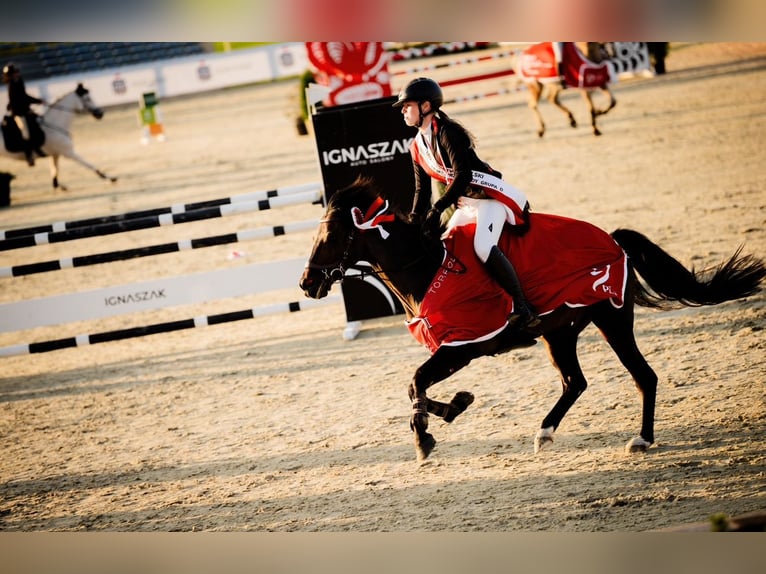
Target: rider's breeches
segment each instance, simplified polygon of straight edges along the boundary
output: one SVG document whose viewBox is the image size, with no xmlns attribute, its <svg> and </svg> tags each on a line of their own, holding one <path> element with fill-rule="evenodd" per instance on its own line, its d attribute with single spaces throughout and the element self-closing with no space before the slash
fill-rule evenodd
<svg viewBox="0 0 766 574">
<path fill-rule="evenodd" d="M 21 133 L 23 140 L 30 140 L 30 133 L 27 118 L 23 116 L 15 115 L 14 119 L 18 128 Z"/>
<path fill-rule="evenodd" d="M 459 201 L 459 208 L 455 212 L 450 220 L 448 227 L 463 225 L 472 221 L 475 216 L 476 230 L 474 237 L 474 250 L 481 261 L 486 263 L 492 247 L 497 245 L 508 215 L 508 210 L 501 202 L 491 199 L 472 199 L 461 197 Z"/>
</svg>

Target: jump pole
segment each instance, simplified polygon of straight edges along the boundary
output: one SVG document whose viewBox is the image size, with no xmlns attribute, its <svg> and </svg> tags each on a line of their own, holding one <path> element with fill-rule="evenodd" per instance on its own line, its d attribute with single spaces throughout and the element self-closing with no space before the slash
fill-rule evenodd
<svg viewBox="0 0 766 574">
<path fill-rule="evenodd" d="M 439 43 L 420 48 L 418 47 L 405 48 L 395 51 L 392 57 L 392 61 L 399 61 L 431 56 L 447 53 L 473 49 L 483 49 L 488 46 L 479 46 L 477 42 L 449 42 L 445 43 Z"/>
<path fill-rule="evenodd" d="M 467 96 L 463 96 L 445 100 L 444 104 L 460 103 L 484 98 L 493 96 L 502 95 L 513 93 L 518 91 L 518 88 L 510 89 L 500 89 L 488 92 L 478 94 L 474 94 Z"/>
<path fill-rule="evenodd" d="M 91 334 L 87 334 L 35 343 L 21 344 L 4 347 L 0 347 L 0 357 L 48 352 L 66 348 L 81 347 L 95 344 L 176 331 L 196 328 L 255 318 L 270 314 L 301 311 L 325 305 L 338 303 L 342 299 L 340 295 L 333 295 L 320 300 L 304 300 L 278 304 L 268 305 L 237 311 L 206 316 L 199 316 L 192 318 Z"/>
<path fill-rule="evenodd" d="M 322 190 L 299 193 L 284 197 L 277 197 L 255 201 L 250 201 L 199 209 L 192 211 L 174 214 L 170 213 L 124 221 L 117 221 L 89 227 L 79 227 L 62 231 L 47 232 L 12 238 L 0 241 L 0 251 L 4 251 L 46 244 L 120 233 L 221 217 L 241 213 L 264 210 L 307 202 L 317 202 L 322 200 Z"/>
<path fill-rule="evenodd" d="M 307 220 L 300 222 L 294 222 L 278 226 L 258 228 L 220 235 L 194 239 L 188 239 L 155 245 L 68 258 L 0 268 L 0 278 L 15 277 L 53 271 L 132 259 L 239 242 L 243 241 L 275 237 L 291 233 L 315 228 L 320 220 Z"/>
<path fill-rule="evenodd" d="M 390 74 L 393 76 L 406 75 L 446 68 L 458 65 L 477 63 L 510 57 L 516 55 L 517 51 L 502 52 L 488 55 L 463 58 L 434 64 L 419 66 L 397 71 Z M 444 85 L 441 81 L 439 85 Z"/>
<path fill-rule="evenodd" d="M 66 222 L 59 222 L 38 226 L 6 230 L 0 230 L 0 240 L 51 232 L 55 232 L 81 227 L 91 227 L 97 225 L 133 219 L 138 219 L 170 213 L 175 214 L 193 211 L 206 208 L 246 202 L 257 201 L 312 191 L 322 191 L 322 186 L 318 182 L 278 188 L 253 192 L 188 204 L 180 204 L 145 210 Z"/>
</svg>

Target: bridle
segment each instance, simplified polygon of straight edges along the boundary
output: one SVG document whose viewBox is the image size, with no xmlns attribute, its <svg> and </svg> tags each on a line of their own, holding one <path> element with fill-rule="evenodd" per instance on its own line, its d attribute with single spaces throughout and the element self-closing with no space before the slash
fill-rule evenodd
<svg viewBox="0 0 766 574">
<path fill-rule="evenodd" d="M 352 244 L 358 233 L 357 229 L 353 228 L 348 235 L 344 251 L 340 258 L 337 262 L 329 264 L 317 264 L 310 261 L 306 263 L 306 268 L 318 271 L 323 275 L 323 282 L 327 282 L 331 285 L 336 282 L 343 280 L 348 264 Z M 320 226 L 332 223 L 340 223 L 341 219 L 337 217 L 322 218 L 319 222 Z"/>
<path fill-rule="evenodd" d="M 84 112 L 93 114 L 96 107 L 92 106 L 93 105 L 83 98 L 88 94 L 86 93 L 80 94 L 75 91 L 74 93 L 78 98 L 82 105 L 82 110 L 66 106 L 59 105 L 60 99 L 55 101 L 47 106 L 47 108 L 56 110 L 74 115 Z M 45 114 L 41 114 L 38 121 L 42 128 L 43 125 L 52 130 L 60 133 L 69 138 L 73 137 L 69 131 L 57 125 L 46 122 Z"/>
<path fill-rule="evenodd" d="M 335 262 L 327 264 L 318 264 L 311 261 L 307 262 L 306 268 L 320 272 L 324 283 L 331 285 L 338 281 L 343 281 L 346 277 L 346 271 L 351 266 L 348 261 L 353 243 L 361 231 L 358 227 L 352 227 L 349 232 L 344 250 L 340 258 Z M 362 279 L 366 276 L 372 276 L 376 277 L 398 271 L 405 271 L 426 259 L 434 259 L 428 249 L 424 249 L 422 253 L 395 270 L 360 270 L 359 274 L 352 277 L 356 279 Z M 444 272 L 462 274 L 466 272 L 466 266 L 458 260 L 457 269 L 445 267 L 443 258 L 439 262 L 439 266 Z M 341 217 L 328 217 L 320 220 L 318 224 L 323 225 L 342 222 Z"/>
</svg>

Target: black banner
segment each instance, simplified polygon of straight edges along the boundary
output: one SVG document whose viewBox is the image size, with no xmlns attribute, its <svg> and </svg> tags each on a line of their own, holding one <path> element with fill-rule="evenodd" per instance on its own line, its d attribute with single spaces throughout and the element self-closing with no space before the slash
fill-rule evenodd
<svg viewBox="0 0 766 574">
<path fill-rule="evenodd" d="M 326 200 L 336 191 L 350 184 L 360 175 L 374 178 L 391 203 L 406 212 L 412 205 L 414 178 L 409 146 L 417 131 L 404 123 L 400 109 L 392 107 L 396 97 L 390 97 L 331 107 L 321 108 L 312 114 L 313 129 L 316 141 Z M 342 285 L 347 321 L 356 321 L 399 314 L 405 312 L 396 297 L 374 276 L 369 275 L 361 279 L 352 279 L 363 270 L 370 270 L 365 266 L 356 266 L 347 271 L 347 276 Z"/>
</svg>

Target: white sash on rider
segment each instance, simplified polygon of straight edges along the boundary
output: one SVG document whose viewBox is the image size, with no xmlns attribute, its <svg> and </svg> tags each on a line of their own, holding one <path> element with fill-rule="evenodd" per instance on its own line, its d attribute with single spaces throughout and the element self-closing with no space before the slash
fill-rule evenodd
<svg viewBox="0 0 766 574">
<path fill-rule="evenodd" d="M 520 190 L 497 177 L 488 173 L 472 170 L 472 176 L 471 185 L 491 193 L 493 197 L 500 193 L 517 205 L 521 214 L 528 202 L 526 195 Z M 420 157 L 424 160 L 429 171 L 438 179 L 446 184 L 450 184 L 454 179 L 454 170 L 445 166 L 434 154 L 430 146 L 426 142 L 421 133 L 421 137 L 415 138 L 416 143 Z"/>
</svg>

